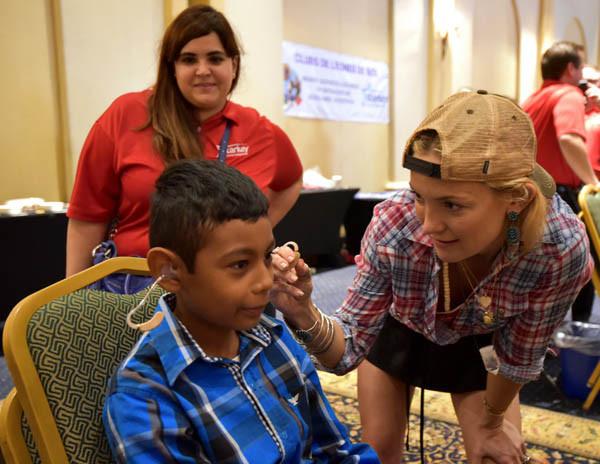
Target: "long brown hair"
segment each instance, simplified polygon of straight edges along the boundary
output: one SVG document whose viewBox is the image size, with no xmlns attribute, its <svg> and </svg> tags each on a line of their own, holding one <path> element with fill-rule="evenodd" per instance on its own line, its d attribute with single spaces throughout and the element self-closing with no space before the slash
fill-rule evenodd
<svg viewBox="0 0 600 464">
<path fill-rule="evenodd" d="M 203 158 L 203 151 L 199 142 L 196 128 L 197 124 L 193 115 L 194 108 L 181 93 L 175 77 L 175 63 L 183 47 L 191 40 L 214 32 L 218 35 L 227 56 L 237 62 L 237 71 L 234 76 L 229 94 L 233 91 L 237 84 L 239 76 L 241 50 L 234 32 L 224 15 L 213 8 L 205 5 L 196 5 L 186 9 L 175 18 L 166 30 L 161 43 L 157 77 L 152 93 L 148 101 L 149 119 L 142 129 L 150 126 L 154 129 L 153 144 L 156 151 L 161 154 L 166 162 L 184 158 Z"/>
</svg>

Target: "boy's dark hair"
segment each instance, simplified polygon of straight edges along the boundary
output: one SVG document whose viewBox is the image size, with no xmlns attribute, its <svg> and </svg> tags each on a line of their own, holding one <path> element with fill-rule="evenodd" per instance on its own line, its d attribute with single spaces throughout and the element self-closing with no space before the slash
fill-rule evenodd
<svg viewBox="0 0 600 464">
<path fill-rule="evenodd" d="M 584 52 L 584 47 L 575 43 L 567 41 L 558 41 L 545 51 L 542 57 L 541 66 L 542 78 L 545 79 L 559 80 L 570 62 L 577 68 L 581 67 L 582 62 L 580 53 Z"/>
<path fill-rule="evenodd" d="M 253 222 L 268 214 L 268 200 L 252 180 L 234 168 L 217 161 L 195 160 L 183 160 L 172 163 L 161 175 L 156 182 L 155 191 L 151 200 L 149 241 L 151 247 L 164 247 L 176 253 L 184 262 L 189 272 L 193 273 L 196 254 L 201 247 L 207 232 L 225 222 L 236 219 Z"/>
</svg>

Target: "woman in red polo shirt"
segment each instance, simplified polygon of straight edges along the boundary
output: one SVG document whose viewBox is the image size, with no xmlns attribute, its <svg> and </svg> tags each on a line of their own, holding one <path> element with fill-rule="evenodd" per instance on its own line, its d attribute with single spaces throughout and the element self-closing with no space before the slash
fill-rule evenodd
<svg viewBox="0 0 600 464">
<path fill-rule="evenodd" d="M 286 214 L 298 197 L 302 180 L 302 166 L 294 147 L 283 131 L 255 110 L 234 103 L 228 99 L 239 79 L 240 49 L 230 25 L 224 16 L 209 6 L 193 6 L 183 11 L 166 30 L 162 43 L 156 83 L 151 89 L 119 96 L 94 124 L 82 149 L 68 212 L 69 222 L 67 240 L 67 277 L 92 265 L 92 252 L 98 244 L 109 238 L 114 249 L 103 247 L 102 252 L 130 256 L 145 256 L 148 246 L 149 201 L 156 180 L 167 164 L 177 159 L 194 158 L 217 159 L 235 167 L 255 181 L 270 201 L 269 217 L 274 225 Z"/>
</svg>

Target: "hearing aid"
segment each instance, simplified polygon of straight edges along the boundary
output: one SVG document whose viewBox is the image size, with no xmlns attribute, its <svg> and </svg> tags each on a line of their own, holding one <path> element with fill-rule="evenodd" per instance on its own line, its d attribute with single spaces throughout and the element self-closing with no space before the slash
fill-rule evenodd
<svg viewBox="0 0 600 464">
<path fill-rule="evenodd" d="M 167 275 L 161 274 L 150 287 L 143 298 L 138 305 L 137 305 L 127 314 L 126 321 L 128 326 L 135 330 L 139 330 L 143 332 L 146 332 L 155 328 L 158 327 L 164 318 L 164 314 L 161 312 L 154 312 L 153 316 L 147 321 L 140 323 L 134 323 L 131 319 L 133 315 L 138 309 L 142 308 L 149 296 L 157 285 L 165 278 L 173 276 L 174 272 L 172 265 L 170 267 L 170 271 Z"/>
<path fill-rule="evenodd" d="M 294 251 L 294 260 L 298 259 L 300 257 L 299 248 L 298 244 L 296 242 L 292 241 L 288 241 L 282 246 L 286 246 Z"/>
</svg>

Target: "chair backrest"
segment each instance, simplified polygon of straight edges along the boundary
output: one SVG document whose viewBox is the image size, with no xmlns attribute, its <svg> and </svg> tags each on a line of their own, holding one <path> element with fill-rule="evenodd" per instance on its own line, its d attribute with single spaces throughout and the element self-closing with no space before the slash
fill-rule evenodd
<svg viewBox="0 0 600 464">
<path fill-rule="evenodd" d="M 139 258 L 113 258 L 35 293 L 18 304 L 8 318 L 5 329 L 4 346 L 7 363 L 13 377 L 18 395 L 42 462 L 63 463 L 69 462 L 110 463 L 112 459 L 102 424 L 101 415 L 108 380 L 141 335 L 126 325 L 126 313 L 141 300 L 145 292 L 134 295 L 120 295 L 83 288 L 97 279 L 115 272 L 147 273 L 146 260 Z M 153 291 L 138 318 L 144 320 L 150 318 L 162 290 Z M 32 445 L 24 429 L 25 441 Z"/>
<path fill-rule="evenodd" d="M 583 187 L 579 193 L 578 200 L 581 210 L 580 216 L 584 223 L 591 239 L 591 245 L 595 261 L 595 265 L 592 276 L 592 280 L 596 293 L 600 296 L 600 280 L 598 256 L 600 256 L 600 187 L 590 184 Z"/>
</svg>

